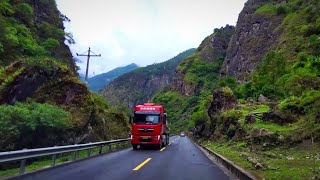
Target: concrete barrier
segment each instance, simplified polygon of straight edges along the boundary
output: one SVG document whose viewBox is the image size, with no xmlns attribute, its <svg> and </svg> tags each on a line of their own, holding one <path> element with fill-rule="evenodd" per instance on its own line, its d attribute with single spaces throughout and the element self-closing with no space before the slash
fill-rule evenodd
<svg viewBox="0 0 320 180">
<path fill-rule="evenodd" d="M 202 145 L 200 145 L 200 146 L 212 155 L 218 163 L 222 164 L 225 167 L 238 178 L 241 180 L 256 180 L 258 179 L 246 171 L 242 168 L 238 166 L 234 163 L 226 158 L 217 153 L 214 152 L 208 148 Z"/>
</svg>

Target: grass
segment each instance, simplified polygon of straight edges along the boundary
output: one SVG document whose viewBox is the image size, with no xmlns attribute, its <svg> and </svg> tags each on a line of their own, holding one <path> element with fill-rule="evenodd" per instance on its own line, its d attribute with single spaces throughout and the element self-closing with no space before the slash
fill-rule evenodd
<svg viewBox="0 0 320 180">
<path fill-rule="evenodd" d="M 258 113 L 262 113 L 270 111 L 270 107 L 266 105 L 263 104 L 261 105 L 254 106 L 243 104 L 238 107 L 240 107 L 238 111 L 242 112 L 241 113 L 240 122 L 242 124 L 244 124 L 245 121 L 245 117 L 250 114 Z M 232 109 L 231 111 L 233 111 Z M 227 111 L 226 112 L 227 114 Z"/>
<path fill-rule="evenodd" d="M 51 167 L 52 160 L 50 155 L 48 158 L 44 158 L 40 160 L 35 161 L 29 164 L 27 160 L 27 165 L 25 171 L 25 172 L 29 172 L 45 168 Z M 60 165 L 67 162 L 71 162 L 72 160 L 72 154 L 70 153 L 65 153 L 67 154 L 58 155 L 56 161 L 56 165 Z M 0 178 L 2 177 L 6 177 L 15 175 L 19 174 L 19 167 L 15 167 L 17 168 L 13 168 L 2 170 L 0 170 Z M 123 146 L 111 146 L 111 147 L 110 151 L 108 146 L 104 146 L 102 150 L 102 153 L 107 153 L 126 148 L 127 148 L 131 145 L 129 143 L 125 143 L 121 145 Z M 87 158 L 88 156 L 88 152 L 87 150 L 77 151 L 77 160 Z M 99 155 L 99 148 L 95 148 L 91 150 L 91 157 L 97 155 Z"/>
<path fill-rule="evenodd" d="M 277 7 L 274 5 L 270 4 L 266 4 L 257 9 L 255 13 L 258 14 L 276 14 L 277 10 Z"/>
<path fill-rule="evenodd" d="M 258 119 L 254 125 L 255 128 L 260 128 L 260 129 L 262 128 L 268 130 L 266 131 L 277 132 L 286 132 L 294 130 L 298 128 L 298 125 L 296 124 L 291 124 L 283 126 L 276 124 L 268 122 L 265 122 Z"/>
<path fill-rule="evenodd" d="M 259 116 L 256 116 L 256 122 L 252 125 L 253 126 L 249 125 L 248 129 L 254 128 L 265 129 L 268 131 L 272 132 L 287 133 L 298 128 L 298 124 L 290 124 L 283 126 L 274 123 L 262 121 Z M 263 105 L 252 106 L 246 105 L 242 105 L 241 109 L 239 110 L 242 114 L 242 116 L 240 117 L 240 121 L 243 125 L 244 124 L 245 118 L 248 114 L 263 113 L 268 112 L 270 111 L 270 107 L 262 104 Z"/>
<path fill-rule="evenodd" d="M 248 171 L 259 179 L 315 179 L 320 177 L 320 145 L 315 145 L 315 149 L 302 147 L 282 148 L 278 148 L 270 150 L 264 151 L 257 151 L 253 152 L 249 150 L 244 142 L 229 142 L 225 143 L 213 142 L 209 142 L 205 145 L 212 150 L 234 162 L 234 163 Z M 257 170 L 245 159 L 239 156 L 242 153 L 246 153 L 253 157 L 257 158 L 266 164 L 269 168 L 266 170 Z"/>
</svg>

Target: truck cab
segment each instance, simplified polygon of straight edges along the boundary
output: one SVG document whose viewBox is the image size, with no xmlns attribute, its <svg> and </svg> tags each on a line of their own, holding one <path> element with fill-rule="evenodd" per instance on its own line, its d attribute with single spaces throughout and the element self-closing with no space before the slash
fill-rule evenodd
<svg viewBox="0 0 320 180">
<path fill-rule="evenodd" d="M 137 149 L 139 145 L 140 146 L 153 145 L 159 148 L 166 146 L 169 142 L 169 131 L 167 119 L 167 114 L 165 113 L 165 109 L 163 105 L 156 105 L 152 103 L 144 103 L 146 104 L 136 106 L 134 111 L 134 115 L 131 119 L 131 142 L 133 149 Z"/>
</svg>

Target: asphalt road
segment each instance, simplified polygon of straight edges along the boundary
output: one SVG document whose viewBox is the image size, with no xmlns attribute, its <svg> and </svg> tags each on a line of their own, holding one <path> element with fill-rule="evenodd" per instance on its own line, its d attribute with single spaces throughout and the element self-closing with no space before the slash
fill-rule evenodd
<svg viewBox="0 0 320 180">
<path fill-rule="evenodd" d="M 174 136 L 170 138 L 170 143 L 171 144 L 160 150 L 150 149 L 144 149 L 134 150 L 131 148 L 88 159 L 86 160 L 60 167 L 57 167 L 43 172 L 37 173 L 31 176 L 24 177 L 21 179 L 46 180 L 66 179 L 70 180 L 74 179 L 81 180 L 90 180 L 88 179 L 101 180 L 168 180 L 215 180 L 233 179 L 226 174 L 215 164 L 205 156 L 203 152 L 187 137 Z"/>
</svg>

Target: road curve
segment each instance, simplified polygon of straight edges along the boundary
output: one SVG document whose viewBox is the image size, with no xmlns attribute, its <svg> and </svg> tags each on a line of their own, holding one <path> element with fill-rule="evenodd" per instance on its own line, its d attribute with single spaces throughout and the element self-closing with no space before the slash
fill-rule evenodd
<svg viewBox="0 0 320 180">
<path fill-rule="evenodd" d="M 34 180 L 45 180 L 68 179 L 86 180 L 90 179 L 99 180 L 104 180 L 108 179 L 113 180 L 159 180 L 195 180 L 209 180 L 218 179 L 216 180 L 232 179 L 210 160 L 203 153 L 188 137 L 181 137 L 175 136 L 170 138 L 170 144 L 161 150 L 149 149 L 148 150 L 144 149 L 134 150 L 131 148 L 95 157 L 67 165 L 51 169 L 28 176 L 24 176 L 15 179 Z"/>
</svg>

